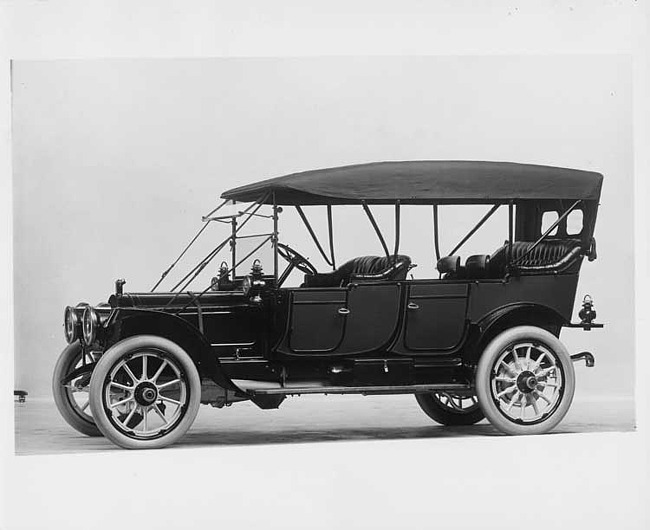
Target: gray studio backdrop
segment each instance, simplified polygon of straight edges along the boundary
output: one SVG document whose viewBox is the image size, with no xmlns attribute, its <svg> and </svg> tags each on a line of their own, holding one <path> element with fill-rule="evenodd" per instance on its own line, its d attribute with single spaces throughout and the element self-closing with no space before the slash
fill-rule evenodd
<svg viewBox="0 0 650 530">
<path fill-rule="evenodd" d="M 15 385 L 35 396 L 49 396 L 51 371 L 64 342 L 62 325 L 63 309 L 68 303 L 106 301 L 117 277 L 127 277 L 127 290 L 149 290 L 201 224 L 200 217 L 212 209 L 225 189 L 260 179 L 308 169 L 382 160 L 457 159 L 517 161 L 595 170 L 606 175 L 597 226 L 599 260 L 584 264 L 578 294 L 591 293 L 600 318 L 608 324 L 601 332 L 564 331 L 562 337 L 571 352 L 590 348 L 597 356 L 596 369 L 578 368 L 577 395 L 632 395 L 634 371 L 634 285 L 631 60 L 621 56 L 254 58 L 243 59 L 19 61 L 12 64 L 13 115 L 15 334 Z M 434 276 L 430 209 L 404 210 L 401 251 L 414 257 L 416 277 Z M 356 255 L 382 252 L 368 222 L 351 208 L 340 209 L 335 225 L 339 263 Z M 441 211 L 442 248 L 448 250 L 486 210 L 476 207 L 457 211 Z M 284 212 L 281 237 L 324 269 L 312 242 L 292 211 Z M 507 235 L 504 219 L 497 216 L 474 237 L 464 254 L 493 252 Z M 197 258 L 226 233 L 221 225 L 211 228 L 191 258 Z M 393 233 L 390 212 L 379 212 L 380 223 L 390 239 Z M 324 219 L 321 212 L 314 212 L 315 225 Z M 272 267 L 267 254 L 261 255 L 269 271 Z"/>
</svg>

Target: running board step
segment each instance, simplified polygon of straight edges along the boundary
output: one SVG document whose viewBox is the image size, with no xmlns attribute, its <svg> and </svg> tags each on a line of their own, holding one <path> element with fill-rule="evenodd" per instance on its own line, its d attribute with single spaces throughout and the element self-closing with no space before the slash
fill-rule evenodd
<svg viewBox="0 0 650 530">
<path fill-rule="evenodd" d="M 422 384 L 420 385 L 386 386 L 333 386 L 329 387 L 323 386 L 289 387 L 261 388 L 250 388 L 246 390 L 254 395 L 287 395 L 310 394 L 361 394 L 365 395 L 372 394 L 406 394 L 423 392 L 444 391 L 470 391 L 471 387 L 466 384 Z"/>
</svg>

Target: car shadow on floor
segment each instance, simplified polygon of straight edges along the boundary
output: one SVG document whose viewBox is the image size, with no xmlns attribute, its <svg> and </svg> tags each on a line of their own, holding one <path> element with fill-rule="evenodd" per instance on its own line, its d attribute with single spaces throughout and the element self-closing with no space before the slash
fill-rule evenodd
<svg viewBox="0 0 650 530">
<path fill-rule="evenodd" d="M 319 430 L 299 428 L 287 430 L 273 431 L 257 429 L 250 429 L 234 431 L 204 430 L 191 430 L 174 446 L 218 446 L 241 445 L 286 444 L 313 443 L 339 441 L 403 440 L 414 439 L 461 438 L 472 437 L 499 437 L 508 436 L 486 423 L 469 426 L 434 426 L 404 428 L 396 427 L 345 428 Z M 575 428 L 558 426 L 550 434 L 561 434 L 595 432 L 612 432 L 634 430 L 634 426 L 624 429 L 593 424 L 593 428 Z"/>
<path fill-rule="evenodd" d="M 212 430 L 189 431 L 176 446 L 206 446 L 241 445 L 289 444 L 343 441 L 400 440 L 488 436 L 504 436 L 490 425 L 477 425 L 473 426 L 453 427 L 438 426 L 403 428 L 396 427 L 358 428 L 343 428 L 324 430 L 302 429 L 294 429 L 282 431 L 252 430 L 226 431 Z"/>
</svg>

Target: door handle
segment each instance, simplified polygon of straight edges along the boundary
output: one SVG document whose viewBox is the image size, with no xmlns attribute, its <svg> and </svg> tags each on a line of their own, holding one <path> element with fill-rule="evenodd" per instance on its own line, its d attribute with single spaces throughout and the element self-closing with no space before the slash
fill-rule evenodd
<svg viewBox="0 0 650 530">
<path fill-rule="evenodd" d="M 342 307 L 343 308 L 339 308 L 338 311 L 339 314 L 345 316 L 349 314 L 350 314 L 350 310 L 346 308 Z"/>
<path fill-rule="evenodd" d="M 409 302 L 411 303 L 408 303 L 407 308 L 410 310 L 415 310 L 419 309 L 419 305 L 413 302 Z"/>
</svg>

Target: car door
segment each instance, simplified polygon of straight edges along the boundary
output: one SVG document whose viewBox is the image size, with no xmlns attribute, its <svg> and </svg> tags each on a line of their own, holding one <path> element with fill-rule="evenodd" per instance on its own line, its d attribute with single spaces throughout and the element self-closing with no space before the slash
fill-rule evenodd
<svg viewBox="0 0 650 530">
<path fill-rule="evenodd" d="M 462 342 L 466 328 L 466 319 L 469 287 L 467 283 L 449 283 L 438 281 L 413 283 L 408 286 L 405 304 L 403 310 L 402 329 L 393 349 L 395 353 L 413 354 L 411 353 L 444 352 L 454 351 Z"/>
<path fill-rule="evenodd" d="M 316 289 L 301 289 L 291 292 L 289 323 L 287 331 L 286 342 L 290 353 L 329 353 L 334 351 L 338 346 L 342 338 L 346 321 L 345 316 L 347 311 L 347 288 L 318 288 Z"/>
<path fill-rule="evenodd" d="M 391 341 L 396 331 L 399 318 L 400 285 L 393 283 L 369 283 L 353 283 L 344 288 L 297 289 L 291 293 L 290 311 L 286 335 L 277 351 L 286 353 L 301 354 L 353 355 L 370 352 L 386 347 Z"/>
<path fill-rule="evenodd" d="M 347 307 L 348 311 L 345 315 L 346 324 L 344 328 L 343 338 L 336 350 L 337 354 L 353 355 L 372 352 L 383 349 L 389 344 L 397 328 L 399 318 L 400 298 L 401 285 L 397 283 L 370 283 L 353 283 L 348 288 Z"/>
</svg>

